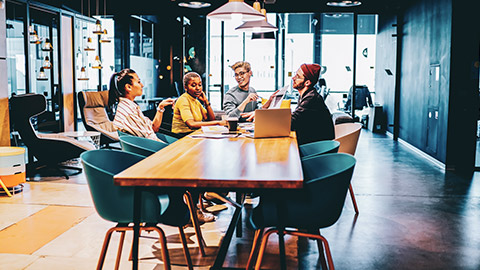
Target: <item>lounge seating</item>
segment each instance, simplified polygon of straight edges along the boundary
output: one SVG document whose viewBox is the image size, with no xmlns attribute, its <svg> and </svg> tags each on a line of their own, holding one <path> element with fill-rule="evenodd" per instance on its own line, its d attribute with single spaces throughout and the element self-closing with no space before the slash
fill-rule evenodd
<svg viewBox="0 0 480 270">
<path fill-rule="evenodd" d="M 59 164 L 59 163 L 79 157 L 82 152 L 95 149 L 94 145 L 86 141 L 79 141 L 62 135 L 57 133 L 40 133 L 35 130 L 31 122 L 31 118 L 39 115 L 46 110 L 46 100 L 44 96 L 40 94 L 24 94 L 10 97 L 10 104 L 12 123 L 22 139 L 23 143 L 27 146 L 29 153 L 35 157 L 37 161 L 28 164 L 27 171 L 31 168 L 37 168 L 45 166 L 49 166 L 57 169 L 68 179 L 68 175 L 59 168 L 76 170 L 78 174 L 83 169 L 76 167 L 72 167 Z"/>
<path fill-rule="evenodd" d="M 78 104 L 79 104 L 82 121 L 87 131 L 97 131 L 101 133 L 100 142 L 100 146 L 109 146 L 110 143 L 119 142 L 119 137 L 113 124 L 113 123 L 109 118 L 106 109 L 108 105 L 108 91 L 82 91 L 78 93 Z"/>
</svg>

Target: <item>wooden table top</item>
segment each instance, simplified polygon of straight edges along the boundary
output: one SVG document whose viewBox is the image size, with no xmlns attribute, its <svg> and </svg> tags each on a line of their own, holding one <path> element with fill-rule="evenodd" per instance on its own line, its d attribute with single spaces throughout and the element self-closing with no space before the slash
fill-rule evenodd
<svg viewBox="0 0 480 270">
<path fill-rule="evenodd" d="M 175 187 L 228 188 L 240 189 L 265 188 L 303 188 L 303 174 L 295 135 L 293 131 L 291 137 L 257 139 L 241 137 L 216 139 L 194 138 L 187 136 L 166 147 L 115 176 L 114 180 L 115 184 L 123 186 L 152 186 Z M 199 129 L 195 134 L 201 133 Z"/>
</svg>

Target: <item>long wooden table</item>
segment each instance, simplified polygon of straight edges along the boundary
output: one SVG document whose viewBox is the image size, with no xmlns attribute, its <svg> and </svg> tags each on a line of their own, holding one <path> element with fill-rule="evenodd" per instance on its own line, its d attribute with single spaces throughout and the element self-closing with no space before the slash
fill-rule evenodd
<svg viewBox="0 0 480 270">
<path fill-rule="evenodd" d="M 210 191 L 219 190 L 226 190 L 239 192 L 268 189 L 297 189 L 303 187 L 303 174 L 295 135 L 292 131 L 291 137 L 255 139 L 243 137 L 215 139 L 185 137 L 166 147 L 115 176 L 114 181 L 116 185 L 136 187 L 134 203 L 134 221 L 133 269 L 138 269 L 138 244 L 141 196 L 140 189 L 148 187 L 168 187 L 197 188 Z M 236 208 L 232 220 L 222 241 L 214 264 L 211 269 L 221 269 L 236 225 L 239 219 L 242 208 Z M 196 135 L 202 131 L 196 131 Z"/>
</svg>

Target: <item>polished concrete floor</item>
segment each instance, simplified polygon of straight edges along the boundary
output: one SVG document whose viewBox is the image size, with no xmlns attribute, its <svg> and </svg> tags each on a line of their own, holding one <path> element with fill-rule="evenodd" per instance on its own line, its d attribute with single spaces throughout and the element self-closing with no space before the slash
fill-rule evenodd
<svg viewBox="0 0 480 270">
<path fill-rule="evenodd" d="M 328 239 L 336 269 L 480 269 L 480 174 L 461 176 L 445 172 L 439 165 L 401 143 L 393 141 L 389 136 L 362 131 L 356 155 L 357 161 L 352 182 L 360 212 L 356 216 L 348 195 L 341 218 L 331 227 L 322 230 L 322 234 Z M 11 198 L 0 195 L 0 269 L 95 269 L 105 232 L 114 224 L 101 219 L 95 212 L 83 174 L 73 176 L 69 181 L 57 176 L 46 177 L 39 174 L 25 184 L 24 191 Z M 202 225 L 209 250 L 206 259 L 199 256 L 192 228 L 187 229 L 191 251 L 198 269 L 207 269 L 214 257 L 220 239 L 226 228 L 232 209 L 219 212 L 217 222 Z M 288 269 L 321 269 L 318 259 L 317 244 L 311 240 L 286 237 Z M 244 227 L 244 237 L 233 240 L 224 266 L 228 268 L 240 268 L 245 266 L 254 233 Z M 140 269 L 163 269 L 159 247 L 155 232 L 142 237 L 140 252 L 141 261 Z M 174 269 L 185 269 L 176 229 L 163 226 L 167 235 Z M 278 252 L 275 235 L 272 235 L 262 269 L 278 269 Z M 113 268 L 118 239 L 115 235 L 104 270 Z M 121 269 L 130 269 L 132 264 L 128 261 L 129 241 L 127 236 L 127 244 L 123 251 Z M 247 205 L 247 211 L 253 205 Z"/>
</svg>

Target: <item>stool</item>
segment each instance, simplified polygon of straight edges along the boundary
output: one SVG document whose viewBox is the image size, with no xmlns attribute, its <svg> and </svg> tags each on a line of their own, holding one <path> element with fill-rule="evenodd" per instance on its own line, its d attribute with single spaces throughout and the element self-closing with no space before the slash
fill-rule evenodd
<svg viewBox="0 0 480 270">
<path fill-rule="evenodd" d="M 25 161 L 25 149 L 20 147 L 0 147 L 0 184 L 10 198 L 13 195 L 9 192 L 8 188 L 13 187 L 25 182 L 26 178 Z"/>
</svg>

